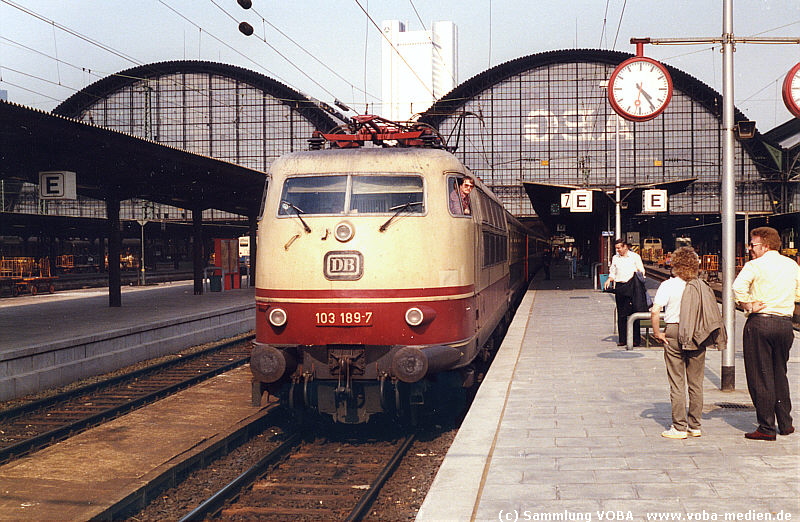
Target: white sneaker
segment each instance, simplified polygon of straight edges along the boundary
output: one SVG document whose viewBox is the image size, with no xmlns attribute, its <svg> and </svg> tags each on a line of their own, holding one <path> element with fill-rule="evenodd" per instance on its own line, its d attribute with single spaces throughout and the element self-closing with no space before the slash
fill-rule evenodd
<svg viewBox="0 0 800 522">
<path fill-rule="evenodd" d="M 688 436 L 693 437 L 699 437 L 703 434 L 702 433 L 700 429 L 696 429 L 688 428 Z"/>
<path fill-rule="evenodd" d="M 686 439 L 688 435 L 686 431 L 681 431 L 677 429 L 673 426 L 669 430 L 663 431 L 661 435 L 664 437 L 674 439 Z"/>
</svg>

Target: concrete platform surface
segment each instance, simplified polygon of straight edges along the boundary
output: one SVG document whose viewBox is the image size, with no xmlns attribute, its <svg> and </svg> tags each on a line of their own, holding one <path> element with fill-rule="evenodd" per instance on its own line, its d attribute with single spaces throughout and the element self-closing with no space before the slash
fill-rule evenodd
<svg viewBox="0 0 800 522">
<path fill-rule="evenodd" d="M 224 307 L 255 303 L 254 288 L 248 288 L 223 292 L 208 292 L 198 296 L 193 295 L 193 284 L 190 280 L 146 286 L 122 286 L 122 306 L 114 308 L 108 306 L 108 288 L 77 290 L 0 299 L 0 353 L 43 344 L 59 342 L 72 337 L 82 337 L 113 330 L 140 325 L 144 322 L 169 321 L 191 314 L 216 310 Z"/>
<path fill-rule="evenodd" d="M 756 427 L 756 415 L 747 391 L 741 348 L 743 315 L 736 315 L 735 392 L 720 392 L 721 352 L 708 351 L 706 359 L 702 437 L 677 440 L 663 438 L 660 434 L 671 425 L 671 406 L 662 348 L 626 350 L 615 345 L 613 296 L 592 289 L 589 280 L 536 280 L 515 317 L 509 332 L 417 516 L 417 521 L 623 520 L 800 520 L 800 432 L 769 442 L 747 440 L 742 436 Z M 800 342 L 797 332 L 788 367 L 792 396 L 796 404 L 800 403 Z M 800 428 L 800 412 L 794 409 L 795 426 Z"/>
<path fill-rule="evenodd" d="M 143 287 L 123 287 L 122 307 L 109 307 L 107 289 L 78 290 L 4 299 L 0 299 L 0 400 L 6 400 L 69 383 L 82 378 L 114 370 L 143 360 L 168 354 L 184 348 L 238 335 L 253 329 L 255 325 L 255 308 L 254 289 L 250 288 L 194 295 L 192 282 L 175 282 Z"/>
</svg>

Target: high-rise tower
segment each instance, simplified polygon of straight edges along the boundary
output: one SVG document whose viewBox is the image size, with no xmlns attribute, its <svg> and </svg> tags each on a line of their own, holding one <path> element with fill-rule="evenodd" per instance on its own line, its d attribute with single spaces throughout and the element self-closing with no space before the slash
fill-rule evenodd
<svg viewBox="0 0 800 522">
<path fill-rule="evenodd" d="M 437 100 L 452 90 L 457 85 L 457 28 L 453 22 L 442 21 L 433 23 L 430 30 L 406 31 L 406 23 L 395 20 L 382 21 L 382 29 L 386 37 L 382 44 L 382 80 L 383 116 L 389 119 L 401 121 L 410 119 L 415 115 L 426 110 Z"/>
</svg>

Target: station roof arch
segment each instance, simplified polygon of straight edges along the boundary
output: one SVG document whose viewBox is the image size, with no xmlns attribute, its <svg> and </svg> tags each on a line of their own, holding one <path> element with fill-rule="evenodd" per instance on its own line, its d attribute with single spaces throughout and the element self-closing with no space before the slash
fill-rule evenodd
<svg viewBox="0 0 800 522">
<path fill-rule="evenodd" d="M 543 52 L 522 57 L 493 67 L 462 83 L 422 114 L 420 120 L 437 128 L 448 140 L 448 144 L 457 146 L 456 154 L 497 193 L 514 214 L 521 217 L 532 215 L 531 203 L 522 186 L 524 181 L 557 185 L 589 185 L 606 190 L 613 181 L 614 115 L 602 86 L 618 64 L 635 55 L 616 51 L 589 49 L 572 49 Z M 662 116 L 648 122 L 624 122 L 623 143 L 622 185 L 634 186 L 697 178 L 697 182 L 675 200 L 677 209 L 684 214 L 718 213 L 718 198 L 722 164 L 720 156 L 721 140 L 722 96 L 707 84 L 665 63 L 671 75 L 676 95 Z M 737 205 L 768 209 L 770 200 L 757 181 L 775 174 L 775 166 L 757 131 L 755 139 L 737 142 Z M 550 220 L 550 211 L 535 210 L 542 219 Z M 741 111 L 735 110 L 735 121 L 748 120 Z"/>
<path fill-rule="evenodd" d="M 139 82 L 177 74 L 203 74 L 236 80 L 260 89 L 304 117 L 320 130 L 327 131 L 341 123 L 343 116 L 322 102 L 314 100 L 274 79 L 251 70 L 227 64 L 205 61 L 182 60 L 152 63 L 125 70 L 102 79 L 86 87 L 63 102 L 52 111 L 56 114 L 80 119 L 82 113 L 90 109 L 95 103 Z"/>
<path fill-rule="evenodd" d="M 259 205 L 264 179 L 263 173 L 213 158 L 190 153 L 152 141 L 11 103 L 0 101 L 0 161 L 0 177 L 38 184 L 38 173 L 42 171 L 76 171 L 77 194 L 100 200 L 112 195 L 120 199 L 136 197 L 179 207 L 214 208 L 245 216 Z"/>
<path fill-rule="evenodd" d="M 224 88 L 247 89 L 252 98 L 280 107 L 283 115 L 290 113 L 300 130 L 294 135 L 292 127 L 272 132 L 279 139 L 286 138 L 291 146 L 305 141 L 311 134 L 310 129 L 327 131 L 338 124 L 335 111 L 268 77 L 242 68 L 212 62 L 170 61 L 139 66 L 111 75 L 88 86 L 66 100 L 49 113 L 6 102 L 0 103 L 0 134 L 2 138 L 0 176 L 38 183 L 38 171 L 69 170 L 77 173 L 79 194 L 102 200 L 112 193 L 121 200 L 135 197 L 179 207 L 204 209 L 213 208 L 241 215 L 253 215 L 258 211 L 269 159 L 285 151 L 261 152 L 262 163 L 254 164 L 217 151 L 210 144 L 215 138 L 210 130 L 199 148 L 197 142 L 169 140 L 170 130 L 161 135 L 146 131 L 169 119 L 162 114 L 181 112 L 176 103 L 158 105 L 158 79 L 169 77 L 182 79 L 170 93 L 185 98 L 184 91 L 198 93 L 215 82 Z M 199 121 L 187 125 L 210 126 L 209 120 L 197 115 L 206 108 L 192 108 Z M 253 118 L 257 119 L 270 116 L 265 109 Z M 213 111 L 212 103 L 208 103 L 207 114 Z M 257 120 L 250 125 L 262 125 L 263 121 Z M 230 132 L 230 124 L 220 132 Z M 137 92 L 136 85 L 145 87 Z M 111 121 L 122 114 L 123 118 Z"/>
<path fill-rule="evenodd" d="M 258 210 L 270 159 L 287 151 L 259 151 L 260 164 L 250 164 L 224 153 L 233 149 L 227 145 L 215 150 L 213 132 L 203 134 L 209 139 L 199 142 L 169 140 L 170 130 L 161 135 L 148 132 L 176 114 L 187 112 L 177 104 L 148 106 L 147 98 L 156 99 L 159 79 L 178 76 L 182 80 L 170 93 L 186 100 L 185 91 L 202 94 L 206 82 L 248 91 L 259 103 L 280 106 L 281 115 L 292 114 L 288 128 L 269 131 L 275 140 L 289 143 L 289 147 L 303 145 L 313 130 L 329 130 L 338 124 L 333 110 L 270 78 L 242 68 L 211 62 L 173 61 L 145 65 L 119 72 L 86 87 L 56 107 L 52 114 L 7 102 L 0 103 L 2 142 L 0 176 L 38 183 L 38 171 L 69 170 L 77 173 L 79 194 L 101 200 L 113 193 L 119 200 L 135 197 L 179 207 L 206 209 L 213 208 L 241 215 L 254 215 Z M 192 107 L 195 127 L 211 126 L 211 119 L 201 114 L 215 110 L 209 102 L 208 109 Z M 260 126 L 270 114 L 265 110 L 257 112 L 249 125 Z M 135 85 L 145 85 L 149 90 L 134 91 Z M 232 139 L 242 137 L 235 128 Z M 230 123 L 221 133 L 231 133 Z M 214 97 L 210 94 L 201 96 L 205 101 Z"/>
</svg>

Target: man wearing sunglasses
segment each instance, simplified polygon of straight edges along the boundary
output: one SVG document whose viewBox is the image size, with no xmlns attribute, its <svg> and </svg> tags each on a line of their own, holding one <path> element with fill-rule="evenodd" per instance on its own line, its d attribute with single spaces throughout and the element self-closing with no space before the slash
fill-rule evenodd
<svg viewBox="0 0 800 522">
<path fill-rule="evenodd" d="M 794 338 L 792 320 L 796 300 L 800 302 L 800 266 L 794 261 L 780 254 L 781 242 L 779 233 L 772 227 L 760 227 L 751 231 L 749 244 L 752 260 L 746 263 L 733 283 L 734 298 L 747 314 L 743 337 L 743 351 L 748 389 L 757 413 L 758 427 L 755 431 L 744 434 L 747 439 L 774 441 L 777 433 L 788 435 L 796 431 L 792 424 L 790 392 L 787 376 L 787 362 Z"/>
<path fill-rule="evenodd" d="M 456 181 L 456 186 L 451 192 L 449 198 L 449 203 L 451 212 L 457 215 L 471 215 L 470 195 L 474 186 L 474 181 L 471 179 L 466 177 Z"/>
</svg>

